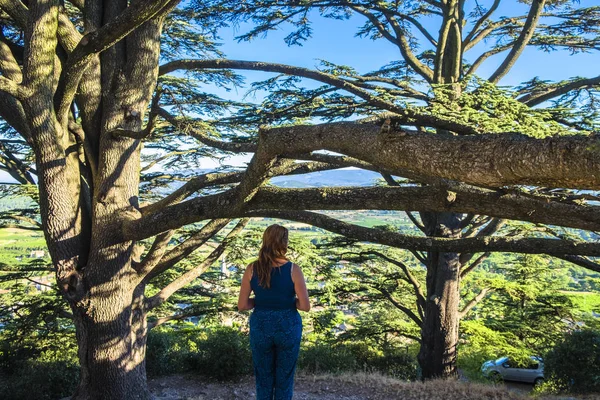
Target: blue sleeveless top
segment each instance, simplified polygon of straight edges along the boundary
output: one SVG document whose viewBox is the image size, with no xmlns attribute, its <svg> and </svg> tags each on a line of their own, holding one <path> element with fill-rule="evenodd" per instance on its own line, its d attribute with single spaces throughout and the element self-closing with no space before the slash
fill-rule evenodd
<svg viewBox="0 0 600 400">
<path fill-rule="evenodd" d="M 294 286 L 291 276 L 293 262 L 290 261 L 278 267 L 271 268 L 270 283 L 270 288 L 264 288 L 259 285 L 258 277 L 254 270 L 251 280 L 251 287 L 255 294 L 255 309 L 272 310 L 283 310 L 296 309 L 296 298 Z"/>
</svg>

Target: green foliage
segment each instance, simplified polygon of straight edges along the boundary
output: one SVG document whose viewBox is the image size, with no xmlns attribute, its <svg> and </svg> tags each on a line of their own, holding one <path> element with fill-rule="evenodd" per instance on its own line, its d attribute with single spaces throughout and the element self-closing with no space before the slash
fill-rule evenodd
<svg viewBox="0 0 600 400">
<path fill-rule="evenodd" d="M 25 361 L 18 366 L 13 372 L 13 374 L 0 377 L 0 398 L 7 400 L 53 400 L 71 395 L 74 391 L 77 385 L 79 378 L 79 365 L 76 363 L 72 363 L 64 361 Z"/>
<path fill-rule="evenodd" d="M 203 341 L 199 343 L 197 355 L 192 362 L 192 367 L 193 371 L 205 376 L 219 380 L 231 380 L 250 373 L 252 369 L 252 363 L 248 337 L 231 328 L 221 327 L 214 330 L 211 330 Z"/>
<path fill-rule="evenodd" d="M 405 348 L 390 348 L 385 351 L 377 350 L 364 341 L 345 344 L 325 343 L 316 343 L 302 348 L 298 362 L 299 368 L 305 372 L 316 373 L 335 373 L 365 371 L 370 372 L 375 371 L 395 377 L 399 379 L 412 380 L 416 379 L 417 373 L 417 367 L 416 358 L 407 352 Z"/>
<path fill-rule="evenodd" d="M 220 327 L 212 329 L 201 329 L 197 328 L 180 330 L 162 329 L 150 333 L 148 338 L 147 359 L 147 370 L 149 375 L 153 376 L 184 372 L 192 372 L 215 380 L 232 380 L 251 373 L 252 367 L 248 338 L 236 329 L 227 327 Z"/>
<path fill-rule="evenodd" d="M 570 333 L 565 336 L 563 341 L 551 350 L 545 357 L 545 373 L 548 378 L 554 381 L 559 388 L 573 392 L 600 392 L 600 331 L 594 330 L 583 330 Z"/>
<path fill-rule="evenodd" d="M 4 330 L 0 336 L 1 341 L 0 350 L 0 398 L 4 399 L 21 400 L 46 399 L 53 400 L 67 396 L 73 393 L 79 378 L 79 366 L 77 358 L 77 348 L 73 332 L 65 332 L 53 333 L 43 336 L 26 336 L 21 340 L 8 340 Z"/>
<path fill-rule="evenodd" d="M 504 259 L 496 264 L 488 271 L 481 271 L 468 278 L 481 284 L 485 282 L 495 290 L 488 300 L 480 304 L 470 318 L 480 318 L 482 329 L 475 330 L 474 323 L 462 325 L 471 328 L 465 332 L 470 341 L 473 337 L 485 332 L 485 336 L 491 335 L 491 330 L 497 332 L 502 339 L 519 354 L 525 349 L 541 355 L 554 345 L 570 327 L 582 318 L 568 296 L 559 290 L 566 286 L 565 271 L 555 268 L 544 256 L 524 255 Z"/>
<path fill-rule="evenodd" d="M 465 87 L 459 99 L 453 100 L 454 93 L 453 89 L 446 86 L 439 86 L 434 88 L 435 98 L 430 111 L 432 115 L 442 116 L 447 119 L 478 127 L 482 132 L 491 133 L 497 133 L 518 132 L 524 135 L 538 138 L 542 138 L 554 135 L 570 133 L 565 127 L 553 120 L 557 112 L 562 110 L 555 110 L 531 108 L 515 98 L 515 93 L 495 85 L 485 80 L 477 78 L 473 78 L 464 82 Z"/>
</svg>

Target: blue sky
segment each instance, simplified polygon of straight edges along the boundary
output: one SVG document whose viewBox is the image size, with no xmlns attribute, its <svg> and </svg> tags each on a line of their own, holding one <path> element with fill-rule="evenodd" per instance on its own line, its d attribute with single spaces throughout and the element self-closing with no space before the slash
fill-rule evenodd
<svg viewBox="0 0 600 400">
<path fill-rule="evenodd" d="M 237 32 L 232 28 L 224 28 L 220 33 L 223 39 L 221 48 L 229 59 L 267 61 L 313 68 L 323 59 L 334 63 L 352 66 L 362 74 L 371 71 L 400 58 L 397 48 L 385 40 L 374 41 L 364 38 L 355 38 L 354 34 L 364 21 L 361 16 L 345 21 L 320 18 L 315 12 L 313 20 L 313 37 L 302 46 L 288 47 L 282 39 L 290 32 L 291 27 L 284 25 L 281 30 L 271 32 L 266 39 L 258 39 L 251 42 L 237 42 L 233 38 L 245 31 L 243 25 Z M 547 53 L 528 47 L 510 73 L 501 81 L 501 85 L 514 85 L 537 76 L 541 78 L 555 81 L 577 76 L 593 77 L 600 74 L 600 54 L 597 52 L 572 56 L 566 51 Z M 525 5 L 515 0 L 505 0 L 493 17 L 521 15 L 527 11 Z M 502 61 L 506 53 L 502 53 L 487 60 L 478 71 L 480 76 L 488 77 Z M 239 100 L 245 93 L 244 89 L 227 93 L 223 90 L 214 90 L 215 93 L 224 97 Z M 247 82 L 273 75 L 256 72 L 246 72 Z M 471 55 L 466 57 L 471 61 L 489 46 L 483 43 L 474 48 Z M 438 29 L 437 21 L 432 19 L 423 23 L 435 37 Z M 596 5 L 600 5 L 600 0 L 581 0 L 580 6 L 584 7 Z M 199 168 L 212 168 L 218 165 L 213 161 L 206 159 Z M 231 161 L 240 166 L 248 157 L 234 157 Z M 7 181 L 6 175 L 0 171 L 0 181 Z M 467 0 L 467 10 L 474 5 L 473 1 Z M 492 1 L 483 0 L 479 3 L 488 6 Z"/>
<path fill-rule="evenodd" d="M 243 27 L 236 32 L 231 28 L 223 29 L 220 33 L 224 40 L 222 48 L 228 58 L 235 59 L 268 61 L 312 68 L 318 64 L 318 59 L 324 59 L 334 63 L 352 66 L 362 73 L 377 69 L 391 61 L 399 59 L 400 55 L 395 47 L 385 40 L 372 41 L 366 38 L 354 38 L 357 27 L 363 24 L 364 19 L 361 15 L 345 21 L 320 18 L 315 12 L 313 20 L 313 37 L 302 46 L 287 47 L 282 39 L 290 32 L 292 27 L 283 25 L 281 30 L 271 32 L 266 39 L 257 39 L 251 42 L 237 42 L 232 39 L 244 31 Z M 541 79 L 560 80 L 577 76 L 597 76 L 600 72 L 600 56 L 598 52 L 572 56 L 566 51 L 545 52 L 528 47 L 511 71 L 500 83 L 504 85 L 514 85 L 538 75 Z M 526 13 L 527 7 L 515 0 L 504 1 L 493 17 L 505 16 L 509 17 Z M 485 62 L 479 70 L 479 76 L 488 77 L 502 61 L 507 52 L 492 57 Z M 470 62 L 490 45 L 482 43 L 466 54 Z M 435 37 L 439 28 L 436 20 L 432 18 L 424 24 Z M 585 7 L 600 4 L 600 0 L 581 0 L 580 6 Z M 472 7 L 473 1 L 467 1 L 467 8 Z M 492 1 L 479 1 L 483 5 Z M 248 76 L 262 76 L 257 73 Z"/>
<path fill-rule="evenodd" d="M 283 39 L 294 28 L 289 25 L 283 25 L 279 30 L 273 31 L 264 39 L 256 39 L 250 42 L 238 42 L 233 39 L 248 30 L 249 24 L 236 29 L 226 28 L 219 31 L 224 43 L 221 49 L 229 59 L 276 62 L 309 68 L 315 68 L 322 59 L 338 64 L 351 66 L 361 73 L 369 72 L 400 58 L 399 50 L 386 40 L 373 40 L 355 37 L 355 33 L 364 22 L 363 16 L 356 16 L 344 21 L 323 18 L 313 13 L 313 37 L 300 46 L 287 47 Z M 542 79 L 557 81 L 577 76 L 592 77 L 600 74 L 600 53 L 579 54 L 571 56 L 568 51 L 561 50 L 548 53 L 532 48 L 527 48 L 508 75 L 499 84 L 510 86 L 517 85 L 536 76 Z M 494 13 L 493 20 L 502 16 L 510 17 L 526 14 L 527 6 L 515 0 L 508 0 Z M 489 77 L 503 60 L 508 52 L 504 52 L 489 58 L 478 70 L 478 75 L 485 78 Z M 481 42 L 467 53 L 467 60 L 471 62 L 483 52 L 490 48 L 491 43 Z M 247 82 L 263 79 L 274 75 L 257 72 L 239 72 L 247 76 Z M 439 22 L 434 18 L 425 21 L 424 24 L 435 38 L 439 29 Z M 243 90 L 228 92 L 217 90 L 216 93 L 226 98 L 239 99 L 244 94 Z M 236 156 L 230 159 L 233 164 L 242 165 L 249 157 Z M 582 0 L 580 6 L 585 7 L 600 4 L 600 0 Z M 211 160 L 203 160 L 203 168 L 210 168 L 217 165 Z M 467 1 L 467 10 L 474 5 L 474 1 Z M 478 3 L 487 6 L 492 2 L 483 0 Z M 468 32 L 472 26 L 468 25 L 464 32 Z"/>
</svg>

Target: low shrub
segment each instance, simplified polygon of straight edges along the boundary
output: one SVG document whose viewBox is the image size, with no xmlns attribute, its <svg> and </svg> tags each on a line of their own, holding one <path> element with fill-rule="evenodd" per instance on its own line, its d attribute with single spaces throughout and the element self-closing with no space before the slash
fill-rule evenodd
<svg viewBox="0 0 600 400">
<path fill-rule="evenodd" d="M 600 331 L 594 330 L 583 330 L 570 333 L 565 336 L 562 342 L 555 346 L 545 357 L 545 374 L 548 379 L 554 381 L 556 386 L 570 392 L 580 393 L 589 392 L 596 392 L 600 391 Z"/>
<path fill-rule="evenodd" d="M 147 352 L 147 371 L 150 376 L 154 376 L 185 372 L 193 372 L 216 380 L 230 380 L 252 373 L 252 363 L 247 335 L 240 333 L 236 328 L 220 327 L 215 329 L 205 330 L 207 329 L 163 330 L 153 331 L 149 334 Z"/>
<path fill-rule="evenodd" d="M 234 329 L 222 327 L 210 331 L 203 341 L 197 342 L 198 348 L 197 352 L 191 362 L 192 370 L 204 376 L 219 380 L 232 380 L 251 373 L 252 371 L 252 361 L 248 338 Z"/>
<path fill-rule="evenodd" d="M 335 373 L 363 371 L 368 372 L 377 372 L 405 380 L 415 380 L 417 375 L 417 363 L 415 357 L 407 353 L 405 348 L 392 348 L 382 351 L 374 348 L 362 342 L 343 344 L 333 344 L 325 343 L 306 346 L 301 349 L 298 364 L 299 369 L 309 373 Z"/>
</svg>

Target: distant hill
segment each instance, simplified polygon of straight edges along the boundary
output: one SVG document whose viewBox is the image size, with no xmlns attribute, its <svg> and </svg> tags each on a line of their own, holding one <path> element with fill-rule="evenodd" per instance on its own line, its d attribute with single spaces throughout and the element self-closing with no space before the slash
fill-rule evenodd
<svg viewBox="0 0 600 400">
<path fill-rule="evenodd" d="M 316 187 L 345 186 L 371 186 L 376 184 L 377 180 L 381 179 L 381 175 L 375 172 L 358 169 L 341 169 L 339 170 L 322 171 L 299 175 L 282 176 L 271 179 L 271 183 L 277 186 L 289 188 Z"/>
</svg>

